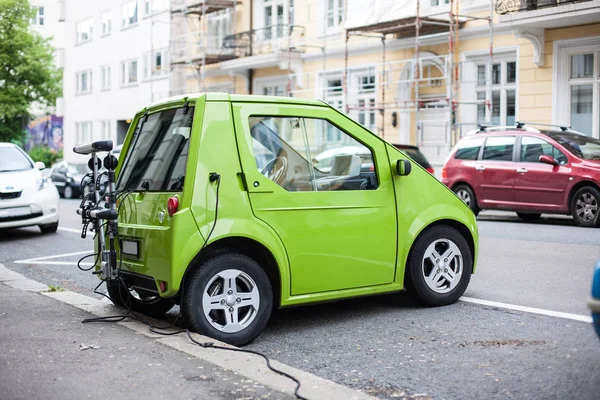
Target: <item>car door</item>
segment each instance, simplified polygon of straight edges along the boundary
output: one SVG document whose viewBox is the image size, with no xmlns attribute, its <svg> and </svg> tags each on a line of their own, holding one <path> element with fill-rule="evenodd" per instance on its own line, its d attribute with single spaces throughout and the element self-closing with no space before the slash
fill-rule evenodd
<svg viewBox="0 0 600 400">
<path fill-rule="evenodd" d="M 384 142 L 351 120 L 329 108 L 270 104 L 233 103 L 236 136 L 247 188 L 254 215 L 272 227 L 282 240 L 289 258 L 292 296 L 390 283 L 394 281 L 397 247 L 397 233 L 396 210 L 393 182 Z M 376 168 L 372 171 L 361 168 L 361 157 L 357 154 L 344 154 L 337 156 L 326 170 L 318 170 L 319 155 L 333 148 L 348 146 L 356 147 L 371 154 Z M 266 156 L 270 160 L 266 165 L 256 164 Z"/>
<path fill-rule="evenodd" d="M 551 210 L 560 207 L 564 202 L 569 177 L 571 170 L 568 166 L 568 157 L 547 141 L 533 136 L 522 136 L 520 142 L 519 159 L 517 163 L 517 175 L 515 181 L 515 202 L 527 208 L 544 209 Z M 552 165 L 545 163 L 539 162 L 539 156 L 547 155 L 557 160 L 557 165 Z"/>
<path fill-rule="evenodd" d="M 488 136 L 485 142 L 483 150 L 480 158 L 475 164 L 475 173 L 479 196 L 479 203 L 482 208 L 501 208 L 514 202 L 514 184 L 516 173 L 514 158 L 515 136 L 508 135 L 504 136 Z"/>
</svg>

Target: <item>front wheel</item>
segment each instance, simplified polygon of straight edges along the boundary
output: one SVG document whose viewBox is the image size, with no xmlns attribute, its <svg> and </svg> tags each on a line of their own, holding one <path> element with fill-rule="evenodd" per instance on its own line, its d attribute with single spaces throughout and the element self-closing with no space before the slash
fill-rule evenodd
<svg viewBox="0 0 600 400">
<path fill-rule="evenodd" d="M 466 240 L 456 229 L 445 225 L 439 225 L 430 228 L 419 236 L 410 252 L 406 268 L 405 285 L 408 291 L 415 296 L 418 301 L 427 306 L 441 306 L 454 303 L 463 295 L 469 283 L 473 267 L 473 258 Z"/>
<path fill-rule="evenodd" d="M 476 196 L 470 186 L 464 184 L 460 184 L 454 188 L 454 192 L 473 212 L 477 216 L 480 210 L 477 204 Z"/>
<path fill-rule="evenodd" d="M 571 201 L 571 213 L 576 224 L 583 227 L 593 227 L 598 225 L 598 221 L 600 197 L 600 192 L 595 188 L 591 186 L 585 186 L 576 191 Z"/>
<path fill-rule="evenodd" d="M 106 282 L 109 296 L 114 305 L 120 308 L 129 309 L 132 311 L 141 313 L 154 318 L 160 318 L 172 308 L 174 304 L 171 300 L 159 297 L 158 295 L 152 295 L 148 294 L 144 295 L 130 291 L 121 280 L 110 280 Z"/>
<path fill-rule="evenodd" d="M 72 188 L 68 183 L 64 188 L 63 193 L 63 197 L 66 199 L 72 199 L 74 193 Z"/>
<path fill-rule="evenodd" d="M 59 224 L 58 221 L 57 222 L 49 224 L 38 225 L 42 234 L 54 233 L 56 232 Z"/>
<path fill-rule="evenodd" d="M 228 253 L 210 259 L 193 272 L 191 276 L 186 280 L 186 287 L 181 307 L 185 320 L 195 331 L 226 343 L 237 346 L 243 346 L 253 341 L 265 327 L 271 315 L 273 304 L 273 296 L 272 289 L 268 276 L 256 261 L 244 255 L 236 253 Z"/>
</svg>

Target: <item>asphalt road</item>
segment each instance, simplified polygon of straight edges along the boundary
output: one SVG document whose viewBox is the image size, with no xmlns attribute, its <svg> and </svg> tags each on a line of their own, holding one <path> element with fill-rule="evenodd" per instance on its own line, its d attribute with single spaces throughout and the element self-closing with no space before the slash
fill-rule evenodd
<svg viewBox="0 0 600 400">
<path fill-rule="evenodd" d="M 445 399 L 503 399 L 510 398 L 555 399 L 562 398 L 595 399 L 600 391 L 600 343 L 589 323 L 465 302 L 442 308 L 422 308 L 405 295 L 387 295 L 276 311 L 266 331 L 249 348 L 263 351 L 277 360 L 382 398 Z M 586 307 L 594 264 L 599 257 L 600 229 L 577 228 L 568 217 L 544 217 L 539 223 L 523 223 L 510 213 L 482 213 L 479 218 L 480 252 L 477 270 L 465 295 L 471 298 L 588 316 Z M 77 201 L 61 200 L 61 230 L 51 235 L 41 235 L 35 227 L 0 234 L 0 263 L 32 279 L 90 295 L 98 280 L 89 273 L 79 271 L 75 263 L 83 254 L 33 261 L 21 261 L 33 258 L 92 251 L 92 238 L 82 239 L 74 231 L 81 228 L 79 217 L 75 213 Z"/>
</svg>

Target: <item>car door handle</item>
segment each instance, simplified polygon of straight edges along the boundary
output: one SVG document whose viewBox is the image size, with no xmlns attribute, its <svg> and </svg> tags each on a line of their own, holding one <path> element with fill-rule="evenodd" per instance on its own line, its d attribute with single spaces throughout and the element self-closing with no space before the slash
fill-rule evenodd
<svg viewBox="0 0 600 400">
<path fill-rule="evenodd" d="M 525 168 L 518 168 L 516 171 L 519 173 L 526 173 L 527 171 L 527 169 Z"/>
<path fill-rule="evenodd" d="M 484 171 L 485 169 L 485 167 L 483 166 L 476 166 L 475 169 L 479 171 Z"/>
</svg>

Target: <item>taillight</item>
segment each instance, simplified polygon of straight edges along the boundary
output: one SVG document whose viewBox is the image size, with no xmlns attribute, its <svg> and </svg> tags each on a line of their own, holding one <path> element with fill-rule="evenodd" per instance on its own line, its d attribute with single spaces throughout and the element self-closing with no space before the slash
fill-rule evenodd
<svg viewBox="0 0 600 400">
<path fill-rule="evenodd" d="M 431 167 L 429 167 L 425 169 L 429 172 L 429 173 L 434 174 L 434 169 Z"/>
<path fill-rule="evenodd" d="M 442 170 L 441 175 L 442 178 L 447 178 L 447 172 L 445 166 Z"/>
<path fill-rule="evenodd" d="M 179 201 L 177 197 L 173 196 L 168 199 L 167 208 L 170 217 L 171 217 L 178 211 L 179 203 Z"/>
</svg>

